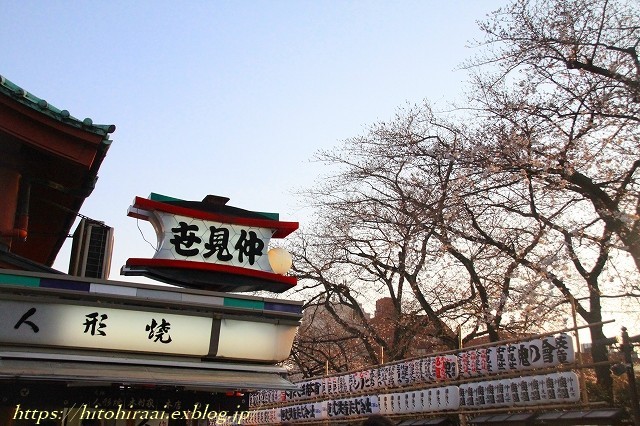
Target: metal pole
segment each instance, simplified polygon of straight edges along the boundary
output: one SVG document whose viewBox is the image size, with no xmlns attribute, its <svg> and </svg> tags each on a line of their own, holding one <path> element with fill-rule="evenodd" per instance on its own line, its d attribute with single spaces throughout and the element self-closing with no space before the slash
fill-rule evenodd
<svg viewBox="0 0 640 426">
<path fill-rule="evenodd" d="M 457 342 L 458 350 L 462 350 L 463 348 L 463 343 L 461 326 L 459 324 L 456 329 L 457 338 Z M 458 418 L 461 426 L 466 426 L 468 425 L 467 420 L 467 415 L 463 414 L 458 414 Z"/>
<path fill-rule="evenodd" d="M 576 340 L 576 350 L 580 367 L 583 365 L 583 360 L 580 340 L 579 336 L 579 332 L 577 328 L 577 323 L 576 300 L 574 297 L 570 297 L 570 301 L 572 318 L 573 322 L 574 332 Z M 587 392 L 585 377 L 584 373 L 584 369 L 580 368 L 579 372 L 580 380 L 581 399 L 583 404 L 585 404 L 588 408 L 589 404 L 589 400 Z"/>
<path fill-rule="evenodd" d="M 633 417 L 635 426 L 640 426 L 640 409 L 634 371 L 632 354 L 633 352 L 633 348 L 628 335 L 626 327 L 622 327 L 621 330 L 622 344 L 621 349 L 624 354 L 626 370 L 628 381 Z"/>
</svg>

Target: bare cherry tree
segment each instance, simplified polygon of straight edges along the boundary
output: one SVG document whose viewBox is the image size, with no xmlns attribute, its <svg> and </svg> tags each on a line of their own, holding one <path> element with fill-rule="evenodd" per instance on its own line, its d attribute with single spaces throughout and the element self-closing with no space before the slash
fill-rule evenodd
<svg viewBox="0 0 640 426">
<path fill-rule="evenodd" d="M 401 109 L 390 121 L 373 124 L 364 135 L 348 139 L 340 148 L 318 154 L 332 172 L 305 195 L 316 216 L 313 224 L 299 233 L 294 249 L 295 271 L 311 296 L 310 306 L 333 302 L 348 307 L 350 316 L 327 305 L 327 311 L 346 336 L 336 332 L 335 338 L 359 340 L 357 356 L 378 364 L 382 347 L 388 361 L 409 356 L 419 330 L 425 330 L 447 347 L 456 347 L 459 327 L 467 341 L 484 335 L 493 341 L 511 334 L 554 327 L 558 310 L 569 311 L 569 305 L 588 323 L 601 321 L 603 299 L 639 297 L 636 275 L 640 267 L 640 199 L 638 191 L 640 97 L 638 86 L 640 67 L 637 56 L 640 22 L 637 4 L 609 0 L 517 0 L 481 25 L 487 35 L 480 57 L 468 65 L 475 73 L 470 107 L 451 117 L 434 114 L 428 104 Z M 390 297 L 393 304 L 393 327 L 390 333 L 376 328 L 363 307 L 378 295 Z M 594 344 L 594 361 L 607 360 L 605 346 Z M 598 368 L 598 382 L 604 386 L 611 382 L 607 368 Z M 590 329 L 594 343 L 605 337 L 601 326 Z"/>
<path fill-rule="evenodd" d="M 550 303 L 541 303 L 540 295 L 511 292 L 514 278 L 518 278 L 518 262 L 492 245 L 477 239 L 462 237 L 466 231 L 477 234 L 466 218 L 464 197 L 486 190 L 483 171 L 464 159 L 474 140 L 466 140 L 463 133 L 444 118 L 435 116 L 427 104 L 401 109 L 392 121 L 373 124 L 365 135 L 349 139 L 337 150 L 319 153 L 319 158 L 336 171 L 320 184 L 306 192 L 308 203 L 316 209 L 315 224 L 299 233 L 294 253 L 296 273 L 303 283 L 323 296 L 316 300 L 333 300 L 351 309 L 360 327 L 356 327 L 341 314 L 333 314 L 335 321 L 360 339 L 370 361 L 377 364 L 382 347 L 387 361 L 401 359 L 410 355 L 421 330 L 440 341 L 448 349 L 458 345 L 458 327 L 464 332 L 463 342 L 486 335 L 492 341 L 499 340 L 502 332 L 516 333 L 539 327 L 543 322 L 538 320 L 521 321 L 505 312 L 518 310 L 524 298 L 540 312 L 529 311 L 528 316 L 546 314 Z M 393 303 L 393 329 L 390 337 L 369 320 L 361 305 L 377 295 L 390 297 Z"/>
<path fill-rule="evenodd" d="M 613 0 L 517 0 L 480 25 L 487 35 L 481 56 L 469 64 L 476 72 L 473 96 L 476 116 L 485 120 L 475 155 L 475 165 L 483 164 L 507 180 L 518 177 L 528 185 L 527 205 L 508 208 L 511 213 L 527 220 L 545 241 L 544 249 L 522 257 L 508 241 L 495 238 L 477 221 L 473 223 L 482 240 L 490 243 L 554 285 L 566 299 L 575 304 L 578 314 L 590 323 L 602 320 L 602 299 L 609 297 L 638 297 L 636 281 L 616 273 L 616 264 L 624 264 L 625 252 L 640 271 L 640 201 L 637 170 L 640 165 L 640 63 L 637 56 L 640 39 L 640 11 L 637 3 Z M 601 327 L 591 328 L 594 361 L 606 360 L 606 349 L 596 342 L 604 338 Z M 599 383 L 607 388 L 611 382 L 608 368 L 597 370 Z"/>
</svg>

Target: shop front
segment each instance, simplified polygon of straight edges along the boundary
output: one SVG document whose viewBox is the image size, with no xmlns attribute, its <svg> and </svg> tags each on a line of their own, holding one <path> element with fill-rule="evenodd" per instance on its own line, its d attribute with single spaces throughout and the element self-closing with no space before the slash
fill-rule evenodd
<svg viewBox="0 0 640 426">
<path fill-rule="evenodd" d="M 111 229 L 105 223 L 79 215 L 83 203 L 91 194 L 110 145 L 114 125 L 96 125 L 90 118 L 78 119 L 0 76 L 0 424 L 4 426 L 40 425 L 163 426 L 217 424 L 241 424 L 248 417 L 248 392 L 263 389 L 295 389 L 280 362 L 288 357 L 302 313 L 302 302 L 237 293 L 258 290 L 280 293 L 296 285 L 296 279 L 287 274 L 291 257 L 282 249 L 269 247 L 270 238 L 283 238 L 298 228 L 295 222 L 279 222 L 277 214 L 255 212 L 227 206 L 225 197 L 207 196 L 201 201 L 189 201 L 153 194 L 146 198 L 136 197 L 128 212 L 131 217 L 150 221 L 158 235 L 158 250 L 152 259 L 132 258 L 121 268 L 124 275 L 141 275 L 163 282 L 158 284 L 141 284 L 107 279 L 113 238 Z M 68 275 L 51 267 L 78 217 L 83 218 L 76 231 Z"/>
</svg>

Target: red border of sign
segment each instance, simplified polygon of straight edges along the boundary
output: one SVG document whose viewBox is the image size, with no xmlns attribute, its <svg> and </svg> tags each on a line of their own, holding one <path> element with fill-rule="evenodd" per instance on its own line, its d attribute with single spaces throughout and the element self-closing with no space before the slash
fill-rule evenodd
<svg viewBox="0 0 640 426">
<path fill-rule="evenodd" d="M 285 222 L 263 219 L 251 218 L 232 216 L 192 209 L 138 197 L 135 197 L 133 207 L 141 210 L 152 211 L 156 210 L 168 213 L 229 224 L 233 224 L 251 227 L 275 229 L 274 238 L 283 238 L 298 229 L 299 222 Z M 128 216 L 140 219 L 148 220 L 149 217 L 129 211 Z M 246 270 L 243 267 L 238 269 Z"/>
<path fill-rule="evenodd" d="M 233 266 L 220 264 L 193 261 L 168 259 L 129 258 L 126 262 L 126 266 L 138 266 L 154 268 L 181 269 L 188 269 L 224 273 L 236 275 L 242 275 L 260 279 L 288 284 L 294 287 L 297 283 L 297 278 L 258 270 Z"/>
</svg>

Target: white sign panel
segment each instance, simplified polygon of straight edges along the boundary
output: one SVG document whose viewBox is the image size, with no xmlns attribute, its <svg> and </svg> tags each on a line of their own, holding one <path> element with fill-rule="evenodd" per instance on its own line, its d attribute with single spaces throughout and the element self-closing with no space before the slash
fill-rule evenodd
<svg viewBox="0 0 640 426">
<path fill-rule="evenodd" d="M 201 262 L 253 269 L 268 272 L 273 272 L 268 259 L 267 252 L 269 243 L 274 231 L 273 229 L 252 227 L 210 221 L 189 217 L 154 211 L 159 227 L 156 231 L 158 235 L 158 249 L 153 259 L 181 260 Z"/>
<path fill-rule="evenodd" d="M 223 318 L 221 321 L 218 348 L 216 356 L 220 357 L 256 360 L 281 361 L 289 356 L 297 327 L 285 324 L 278 324 L 246 321 Z"/>
<path fill-rule="evenodd" d="M 171 314 L 149 311 L 138 311 L 92 306 L 0 300 L 0 341 L 7 343 L 49 346 L 166 353 L 203 356 L 209 353 L 212 323 L 212 318 Z"/>
</svg>

